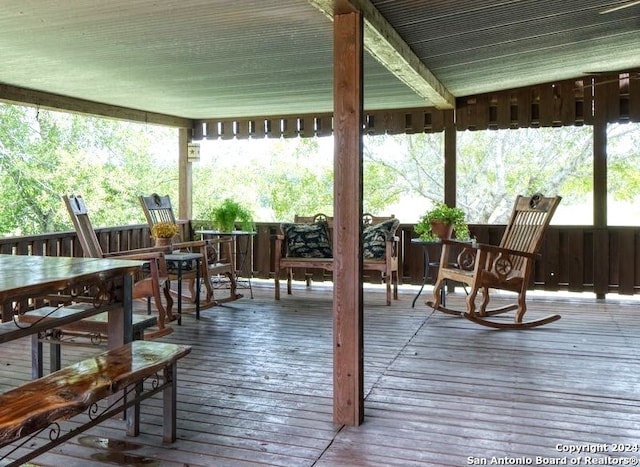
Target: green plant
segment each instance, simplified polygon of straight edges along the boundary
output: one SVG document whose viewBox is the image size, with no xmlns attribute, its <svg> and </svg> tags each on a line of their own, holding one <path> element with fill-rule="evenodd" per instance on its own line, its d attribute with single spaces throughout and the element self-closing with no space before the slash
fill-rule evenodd
<svg viewBox="0 0 640 467">
<path fill-rule="evenodd" d="M 236 221 L 242 224 L 242 230 L 250 231 L 254 231 L 253 218 L 251 211 L 232 199 L 227 198 L 219 206 L 212 209 L 210 217 L 213 226 L 223 232 L 229 232 L 234 230 Z"/>
<path fill-rule="evenodd" d="M 470 234 L 465 218 L 465 213 L 462 209 L 455 207 L 449 207 L 444 203 L 436 203 L 433 208 L 424 214 L 414 228 L 416 232 L 422 240 L 434 240 L 438 237 L 432 232 L 432 222 L 439 222 L 453 225 L 455 237 L 460 240 L 469 240 Z"/>
</svg>

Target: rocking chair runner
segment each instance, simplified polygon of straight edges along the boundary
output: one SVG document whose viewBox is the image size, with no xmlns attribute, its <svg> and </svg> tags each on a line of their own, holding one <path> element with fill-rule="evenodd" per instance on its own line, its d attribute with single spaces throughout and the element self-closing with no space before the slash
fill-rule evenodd
<svg viewBox="0 0 640 467">
<path fill-rule="evenodd" d="M 439 311 L 450 314 L 459 315 L 479 324 L 500 329 L 521 329 L 543 325 L 560 319 L 560 315 L 552 315 L 533 321 L 523 321 L 526 310 L 526 293 L 535 260 L 538 258 L 544 235 L 561 197 L 545 197 L 539 193 L 529 197 L 518 196 L 508 224 L 499 246 L 480 244 L 471 245 L 453 240 L 443 240 L 440 267 L 433 293 L 435 301 L 428 301 L 427 305 Z M 470 289 L 466 301 L 467 308 L 464 312 L 444 307 L 440 301 L 440 293 L 447 279 L 467 285 Z M 499 308 L 487 309 L 490 298 L 489 289 L 498 289 L 517 292 L 516 302 Z M 487 319 L 487 317 L 517 309 L 513 323 Z M 456 264 L 449 263 L 451 249 L 457 246 L 462 249 Z M 480 310 L 476 311 L 475 300 L 479 290 L 483 294 Z"/>
<path fill-rule="evenodd" d="M 133 299 L 145 298 L 149 300 L 152 296 L 158 312 L 158 323 L 157 330 L 153 330 L 145 334 L 145 339 L 155 338 L 170 334 L 174 330 L 170 327 L 165 326 L 165 319 L 171 316 L 171 309 L 173 300 L 170 294 L 165 261 L 163 253 L 155 249 L 140 249 L 108 253 L 104 253 L 89 218 L 87 209 L 81 196 L 68 196 L 64 195 L 63 199 L 70 215 L 85 257 L 96 258 L 114 258 L 146 261 L 149 265 L 149 271 L 140 278 L 136 278 L 133 287 Z M 167 303 L 166 308 L 162 302 L 160 292 L 162 288 Z"/>
<path fill-rule="evenodd" d="M 221 238 L 208 240 L 188 241 L 180 238 L 171 245 L 176 250 L 189 250 L 203 254 L 200 278 L 201 276 L 206 290 L 206 297 L 202 307 L 212 306 L 239 298 L 236 292 L 236 278 L 231 260 L 232 256 L 232 238 Z M 162 222 L 176 223 L 176 219 L 172 209 L 171 199 L 168 195 L 161 196 L 154 193 L 149 196 L 140 196 L 139 200 L 143 209 L 150 229 L 157 223 Z M 230 294 L 228 298 L 214 300 L 214 295 L 211 278 L 218 275 L 225 275 L 229 281 Z M 182 274 L 183 278 L 189 279 L 189 289 L 192 296 L 192 302 L 195 302 L 195 281 L 196 275 L 194 270 L 193 274 Z M 178 276 L 169 271 L 169 279 L 175 280 Z M 221 257 L 227 258 L 227 261 L 221 261 Z"/>
</svg>

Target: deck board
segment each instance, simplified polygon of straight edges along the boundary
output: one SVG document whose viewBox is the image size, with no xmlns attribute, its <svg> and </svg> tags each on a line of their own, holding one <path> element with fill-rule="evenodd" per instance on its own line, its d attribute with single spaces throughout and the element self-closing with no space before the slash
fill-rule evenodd
<svg viewBox="0 0 640 467">
<path fill-rule="evenodd" d="M 35 460 L 38 465 L 147 465 L 232 466 L 255 465 L 307 466 L 468 465 L 468 457 L 490 461 L 492 457 L 575 457 L 555 451 L 556 444 L 640 443 L 640 334 L 637 301 L 530 296 L 528 318 L 559 312 L 564 318 L 539 329 L 516 331 L 486 329 L 460 318 L 436 313 L 422 305 L 410 308 L 414 290 L 401 288 L 400 300 L 386 307 L 382 289 L 365 292 L 365 423 L 358 427 L 345 427 L 332 423 L 332 289 L 314 284 L 312 291 L 301 287 L 276 303 L 271 286 L 254 286 L 254 296 L 203 311 L 199 323 L 187 314 L 174 333 L 160 340 L 193 345 L 193 351 L 178 364 L 178 440 L 172 446 L 161 443 L 161 400 L 156 396 L 142 405 L 141 437 L 127 439 L 118 420 L 110 420 Z M 30 377 L 29 338 L 4 345 L 0 360 L 0 389 L 7 389 Z M 80 359 L 97 349 L 67 346 L 63 350 L 63 364 Z M 463 304 L 463 293 L 448 297 L 449 304 Z"/>
</svg>

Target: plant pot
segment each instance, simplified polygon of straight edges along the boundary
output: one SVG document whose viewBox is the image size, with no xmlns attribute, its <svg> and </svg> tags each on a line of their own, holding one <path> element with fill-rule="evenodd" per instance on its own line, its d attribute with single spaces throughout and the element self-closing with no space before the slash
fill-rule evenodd
<svg viewBox="0 0 640 467">
<path fill-rule="evenodd" d="M 431 221 L 430 224 L 433 234 L 437 237 L 441 239 L 450 239 L 452 235 L 453 231 L 453 224 L 435 221 Z"/>
<path fill-rule="evenodd" d="M 156 237 L 154 237 L 155 245 L 156 247 L 160 247 L 172 250 L 172 238 Z"/>
</svg>

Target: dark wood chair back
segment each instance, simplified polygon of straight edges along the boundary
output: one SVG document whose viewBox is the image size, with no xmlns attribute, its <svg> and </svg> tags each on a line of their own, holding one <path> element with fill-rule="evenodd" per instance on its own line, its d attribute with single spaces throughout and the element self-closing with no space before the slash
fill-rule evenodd
<svg viewBox="0 0 640 467">
<path fill-rule="evenodd" d="M 100 258 L 104 257 L 104 253 L 100 245 L 99 241 L 91 223 L 86 206 L 82 197 L 73 195 L 70 196 L 64 195 L 63 199 L 70 215 L 85 257 Z"/>
<path fill-rule="evenodd" d="M 139 199 L 143 209 L 145 216 L 150 227 L 160 222 L 176 223 L 175 215 L 174 215 L 169 195 L 160 196 L 156 192 L 148 196 L 140 196 Z"/>
</svg>

